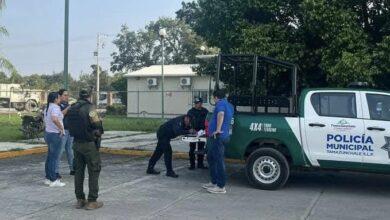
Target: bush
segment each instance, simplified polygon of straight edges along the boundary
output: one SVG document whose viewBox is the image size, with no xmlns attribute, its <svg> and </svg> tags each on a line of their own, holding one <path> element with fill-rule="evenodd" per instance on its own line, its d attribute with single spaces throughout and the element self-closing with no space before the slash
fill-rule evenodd
<svg viewBox="0 0 390 220">
<path fill-rule="evenodd" d="M 126 115 L 126 106 L 122 104 L 114 104 L 110 106 L 107 106 L 106 111 L 107 109 L 106 114 L 109 115 Z"/>
</svg>

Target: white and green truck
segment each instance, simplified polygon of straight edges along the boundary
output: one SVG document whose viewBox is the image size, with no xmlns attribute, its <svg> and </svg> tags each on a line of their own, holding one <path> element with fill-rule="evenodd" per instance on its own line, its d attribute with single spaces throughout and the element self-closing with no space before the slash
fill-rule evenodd
<svg viewBox="0 0 390 220">
<path fill-rule="evenodd" d="M 261 62 L 274 64 L 288 68 L 291 67 L 292 73 L 292 97 L 286 97 L 256 96 L 256 79 L 252 80 L 251 87 L 253 93 L 248 96 L 239 95 L 237 91 L 230 90 L 229 99 L 236 109 L 232 126 L 231 138 L 226 150 L 226 158 L 246 160 L 246 177 L 253 186 L 263 189 L 277 189 L 283 186 L 288 179 L 291 169 L 298 168 L 311 168 L 371 172 L 390 173 L 390 92 L 366 89 L 355 85 L 351 88 L 337 89 L 328 88 L 308 89 L 303 90 L 298 97 L 296 90 L 296 74 L 297 70 L 295 65 L 259 56 L 254 56 L 256 61 L 253 70 L 254 79 L 258 73 L 257 67 Z M 237 66 L 242 60 L 242 55 L 219 55 L 217 82 L 220 77 L 223 59 L 227 60 Z M 251 60 L 253 55 L 248 56 Z"/>
</svg>

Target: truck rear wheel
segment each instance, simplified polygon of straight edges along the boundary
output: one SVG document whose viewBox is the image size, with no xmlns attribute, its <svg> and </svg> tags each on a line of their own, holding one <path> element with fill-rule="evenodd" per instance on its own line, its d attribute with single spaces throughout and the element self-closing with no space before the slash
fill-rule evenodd
<svg viewBox="0 0 390 220">
<path fill-rule="evenodd" d="M 29 111 L 29 112 L 33 111 L 38 108 L 38 104 L 36 100 L 30 99 L 25 103 L 25 110 Z"/>
<path fill-rule="evenodd" d="M 266 190 L 275 190 L 284 186 L 289 176 L 289 165 L 287 160 L 284 155 L 277 150 L 272 148 L 261 148 L 251 153 L 247 161 L 246 168 L 246 173 L 249 183 L 255 187 Z"/>
<path fill-rule="evenodd" d="M 25 108 L 25 103 L 21 102 L 15 102 L 14 104 L 13 102 L 13 107 L 18 111 L 23 111 Z"/>
</svg>

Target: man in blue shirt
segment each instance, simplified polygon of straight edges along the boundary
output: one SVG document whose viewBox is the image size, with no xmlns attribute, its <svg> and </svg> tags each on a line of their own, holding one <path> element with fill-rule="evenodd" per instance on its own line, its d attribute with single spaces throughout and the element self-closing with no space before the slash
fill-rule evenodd
<svg viewBox="0 0 390 220">
<path fill-rule="evenodd" d="M 73 165 L 73 160 L 74 158 L 73 151 L 72 147 L 74 138 L 70 135 L 67 120 L 67 113 L 70 107 L 69 103 L 69 94 L 67 90 L 65 89 L 60 89 L 58 93 L 59 93 L 61 101 L 60 106 L 62 112 L 64 116 L 64 120 L 63 121 L 65 132 L 63 136 L 62 137 L 61 150 L 60 157 L 58 161 L 60 161 L 60 159 L 64 150 L 66 151 L 67 158 L 70 171 L 70 175 L 74 175 L 75 173 Z M 59 164 L 57 164 L 57 173 L 59 169 Z"/>
<path fill-rule="evenodd" d="M 209 138 L 207 158 L 209 166 L 210 172 L 211 182 L 201 186 L 211 193 L 226 193 L 225 185 L 226 183 L 226 172 L 225 168 L 224 157 L 225 147 L 229 140 L 230 134 L 229 132 L 231 123 L 234 113 L 234 109 L 232 105 L 227 101 L 225 92 L 222 90 L 217 90 L 213 94 L 216 105 L 211 119 L 209 125 Z"/>
</svg>

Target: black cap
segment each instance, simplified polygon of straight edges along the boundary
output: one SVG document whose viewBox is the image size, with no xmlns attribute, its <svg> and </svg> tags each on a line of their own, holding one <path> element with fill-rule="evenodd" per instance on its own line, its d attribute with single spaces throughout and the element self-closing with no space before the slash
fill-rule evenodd
<svg viewBox="0 0 390 220">
<path fill-rule="evenodd" d="M 195 98 L 194 101 L 195 104 L 202 103 L 203 103 L 203 99 L 201 98 Z"/>
<path fill-rule="evenodd" d="M 79 98 L 83 99 L 90 98 L 91 95 L 90 94 L 88 90 L 84 89 L 82 89 L 79 93 Z"/>
</svg>

